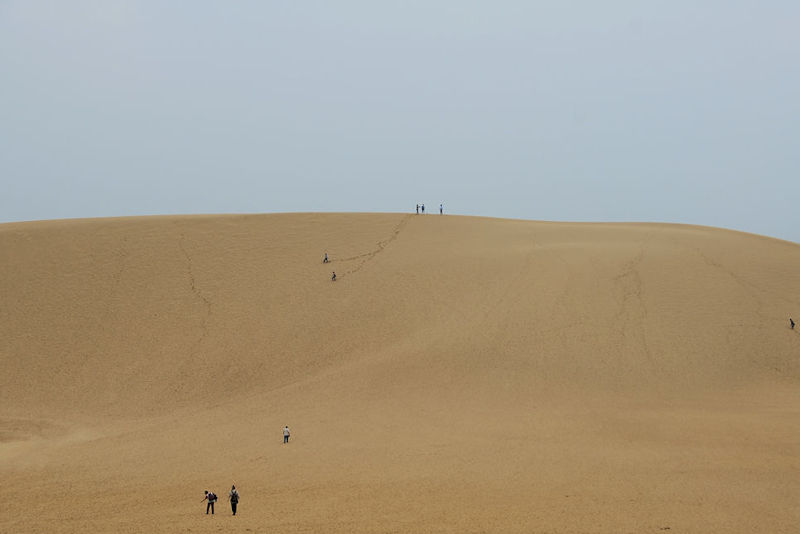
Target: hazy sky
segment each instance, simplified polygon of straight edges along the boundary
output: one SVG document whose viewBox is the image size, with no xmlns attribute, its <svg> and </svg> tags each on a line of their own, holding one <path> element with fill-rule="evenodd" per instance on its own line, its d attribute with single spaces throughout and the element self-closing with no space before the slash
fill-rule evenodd
<svg viewBox="0 0 800 534">
<path fill-rule="evenodd" d="M 727 227 L 800 242 L 800 2 L 793 1 L 435 1 L 167 1 L 0 1 L 0 221 L 149 214 L 312 211 L 411 211 L 418 201 L 453 213 L 543 220 L 676 222 Z"/>
</svg>

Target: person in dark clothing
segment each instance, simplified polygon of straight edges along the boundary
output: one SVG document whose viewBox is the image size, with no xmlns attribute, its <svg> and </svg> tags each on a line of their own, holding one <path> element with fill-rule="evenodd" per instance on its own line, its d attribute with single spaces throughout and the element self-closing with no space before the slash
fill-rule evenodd
<svg viewBox="0 0 800 534">
<path fill-rule="evenodd" d="M 229 500 L 231 504 L 232 514 L 235 516 L 237 512 L 237 507 L 239 500 L 239 495 L 234 484 L 229 494 Z"/>
<path fill-rule="evenodd" d="M 420 206 L 418 203 L 416 206 L 416 213 L 419 214 Z"/>
<path fill-rule="evenodd" d="M 421 206 L 421 211 L 423 215 L 425 212 L 425 206 L 423 203 Z"/>
<path fill-rule="evenodd" d="M 790 318 L 790 325 L 791 329 L 794 329 L 795 323 L 791 317 Z"/>
<path fill-rule="evenodd" d="M 212 492 L 205 490 L 205 496 L 203 501 L 208 500 L 207 505 L 206 514 L 208 515 L 210 509 L 211 515 L 214 515 L 214 504 L 217 500 L 217 496 Z"/>
<path fill-rule="evenodd" d="M 323 263 L 329 263 L 329 260 L 327 252 L 325 252 L 324 256 Z"/>
<path fill-rule="evenodd" d="M 334 272 L 333 271 L 331 279 L 332 281 L 336 281 L 336 273 Z"/>
</svg>

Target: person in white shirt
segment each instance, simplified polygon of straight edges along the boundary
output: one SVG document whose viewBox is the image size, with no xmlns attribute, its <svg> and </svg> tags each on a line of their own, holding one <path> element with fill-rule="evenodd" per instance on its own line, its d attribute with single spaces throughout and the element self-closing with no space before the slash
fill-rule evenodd
<svg viewBox="0 0 800 534">
<path fill-rule="evenodd" d="M 229 494 L 229 500 L 231 504 L 232 514 L 235 516 L 237 512 L 237 508 L 239 500 L 239 495 L 234 484 Z"/>
<path fill-rule="evenodd" d="M 208 515 L 210 510 L 211 515 L 214 515 L 214 505 L 217 500 L 217 497 L 215 493 L 205 490 L 205 496 L 203 500 L 204 501 L 208 500 L 207 504 L 206 515 Z"/>
<path fill-rule="evenodd" d="M 284 443 L 288 443 L 289 442 L 290 432 L 288 425 L 284 427 L 283 432 Z"/>
</svg>

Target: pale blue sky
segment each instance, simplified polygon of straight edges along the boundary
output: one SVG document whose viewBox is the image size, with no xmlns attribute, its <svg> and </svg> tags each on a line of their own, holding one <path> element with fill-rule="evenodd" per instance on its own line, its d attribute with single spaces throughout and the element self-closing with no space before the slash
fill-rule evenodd
<svg viewBox="0 0 800 534">
<path fill-rule="evenodd" d="M 0 0 L 0 221 L 150 214 L 311 211 L 411 211 L 418 201 L 459 214 L 566 221 L 654 221 L 722 226 L 800 242 L 797 208 L 800 190 L 800 2 L 788 1 L 400 1 L 161 2 Z"/>
</svg>

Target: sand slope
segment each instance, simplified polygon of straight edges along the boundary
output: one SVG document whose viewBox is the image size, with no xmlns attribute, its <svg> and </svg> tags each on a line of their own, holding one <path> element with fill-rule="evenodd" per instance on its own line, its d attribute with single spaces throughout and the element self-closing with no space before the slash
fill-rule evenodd
<svg viewBox="0 0 800 534">
<path fill-rule="evenodd" d="M 800 321 L 800 245 L 763 237 L 703 227 L 651 224 L 569 224 L 430 215 L 364 214 L 284 214 L 278 215 L 161 217 L 0 224 L 0 367 L 0 498 L 0 532 L 454 532 L 662 532 L 797 532 L 800 516 L 800 334 L 787 328 L 790 314 Z M 233 482 L 242 490 L 241 514 L 233 519 L 222 502 L 215 518 L 204 516 L 203 489 L 225 495 Z M 285 423 L 293 429 L 292 443 L 284 447 L 280 431 Z M 326 250 L 333 263 L 320 263 Z"/>
</svg>

